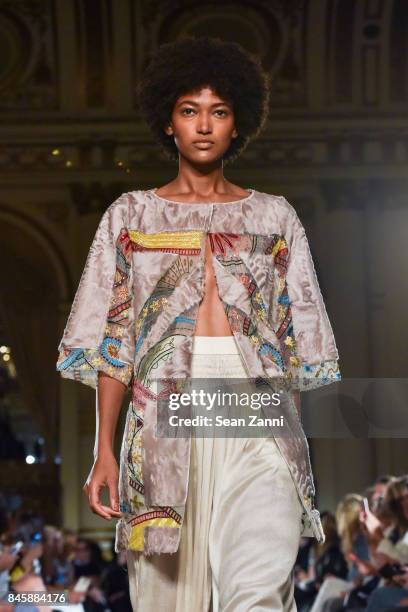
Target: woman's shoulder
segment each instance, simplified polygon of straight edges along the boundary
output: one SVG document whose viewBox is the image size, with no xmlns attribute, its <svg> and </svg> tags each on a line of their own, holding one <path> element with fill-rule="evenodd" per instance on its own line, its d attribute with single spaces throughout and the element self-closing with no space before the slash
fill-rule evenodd
<svg viewBox="0 0 408 612">
<path fill-rule="evenodd" d="M 235 213 L 250 215 L 252 222 L 264 229 L 269 228 L 271 232 L 278 231 L 289 238 L 301 226 L 296 210 L 284 195 L 252 189 L 253 195 L 245 201 L 245 208 L 228 207 L 229 217 L 233 217 Z M 151 215 L 151 190 L 134 189 L 134 190 L 124 192 L 111 203 L 105 211 L 103 218 L 117 234 L 121 227 L 130 227 L 136 229 L 145 224 L 145 216 Z M 152 212 L 159 214 L 160 210 L 154 207 Z"/>
<path fill-rule="evenodd" d="M 134 191 L 127 191 L 129 192 L 124 192 L 115 199 L 108 207 L 105 212 L 108 212 L 115 215 L 122 214 L 129 209 L 129 207 L 133 205 L 137 205 L 138 201 L 137 194 L 140 192 Z"/>
<path fill-rule="evenodd" d="M 140 191 L 127 191 L 129 192 L 124 192 L 115 199 L 104 211 L 101 221 L 102 224 L 107 223 L 113 228 L 128 227 L 132 220 L 134 220 L 136 214 L 140 207 L 139 205 L 144 201 Z"/>
<path fill-rule="evenodd" d="M 272 209 L 282 217 L 292 218 L 297 217 L 297 213 L 295 208 L 284 195 L 267 192 L 259 191 L 255 190 L 255 202 L 261 202 L 265 205 L 267 209 Z"/>
<path fill-rule="evenodd" d="M 252 207 L 254 214 L 260 218 L 263 226 L 269 230 L 268 228 L 279 228 L 279 232 L 290 242 L 295 233 L 303 231 L 303 227 L 295 208 L 284 195 L 271 193 L 267 192 L 257 191 Z"/>
</svg>

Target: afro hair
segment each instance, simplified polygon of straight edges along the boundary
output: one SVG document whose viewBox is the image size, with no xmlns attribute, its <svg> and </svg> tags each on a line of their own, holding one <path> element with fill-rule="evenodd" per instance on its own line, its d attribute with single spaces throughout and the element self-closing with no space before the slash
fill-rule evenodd
<svg viewBox="0 0 408 612">
<path fill-rule="evenodd" d="M 137 90 L 141 113 L 167 157 L 174 160 L 178 160 L 178 150 L 173 137 L 164 133 L 164 127 L 169 123 L 174 106 L 179 97 L 190 91 L 197 91 L 204 86 L 210 86 L 215 93 L 232 104 L 238 136 L 232 140 L 230 146 L 223 156 L 224 161 L 232 161 L 238 157 L 252 139 L 260 133 L 265 124 L 269 108 L 269 76 L 263 69 L 259 58 L 246 51 L 237 42 L 227 42 L 217 38 L 205 36 L 196 37 L 188 36 L 173 42 L 162 44 L 158 49 L 143 74 Z"/>
</svg>

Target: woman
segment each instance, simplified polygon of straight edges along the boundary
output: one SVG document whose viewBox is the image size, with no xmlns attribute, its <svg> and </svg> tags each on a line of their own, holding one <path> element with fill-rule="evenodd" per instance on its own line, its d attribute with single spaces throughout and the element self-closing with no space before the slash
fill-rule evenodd
<svg viewBox="0 0 408 612">
<path fill-rule="evenodd" d="M 295 610 L 292 571 L 301 534 L 325 540 L 318 511 L 314 506 L 314 489 L 307 444 L 297 413 L 298 391 L 339 380 L 338 353 L 318 284 L 304 230 L 294 210 L 285 198 L 239 187 L 223 177 L 223 164 L 236 158 L 265 125 L 269 98 L 268 80 L 259 62 L 234 43 L 204 37 L 184 39 L 161 46 L 145 73 L 139 89 L 142 113 L 165 152 L 178 161 L 178 176 L 162 188 L 125 193 L 108 208 L 99 226 L 60 346 L 58 368 L 63 375 L 97 387 L 99 422 L 94 465 L 84 488 L 93 511 L 106 519 L 118 517 L 116 550 L 127 550 L 133 610 L 213 611 Z M 181 381 L 202 379 L 250 379 L 268 390 L 279 387 L 283 434 L 258 437 L 247 429 L 231 438 L 204 431 L 200 436 L 158 436 L 155 424 L 168 424 L 160 403 L 183 388 Z M 120 474 L 111 447 L 124 390 L 132 383 L 132 393 L 121 450 Z M 110 506 L 101 505 L 98 492 L 105 484 L 110 489 Z"/>
<path fill-rule="evenodd" d="M 338 609 L 353 610 L 365 607 L 368 596 L 377 586 L 378 580 L 371 556 L 369 542 L 359 520 L 361 510 L 364 506 L 364 498 L 361 494 L 352 493 L 344 496 L 336 508 L 336 514 L 339 535 L 341 540 L 341 549 L 348 562 L 349 567 L 345 585 L 339 589 L 343 596 L 336 601 L 328 602 L 324 608 L 325 612 L 333 612 Z"/>
<path fill-rule="evenodd" d="M 394 606 L 401 607 L 408 604 L 408 476 L 394 477 L 389 481 L 384 498 L 384 506 L 391 518 L 391 524 L 386 529 L 372 512 L 362 514 L 361 519 L 369 534 L 376 546 L 375 553 L 379 567 L 379 573 L 383 578 L 379 587 L 369 596 L 367 610 L 373 612 L 378 609 L 390 609 Z"/>
<path fill-rule="evenodd" d="M 343 584 L 347 574 L 347 563 L 340 548 L 340 543 L 337 528 L 336 518 L 331 512 L 326 512 L 321 515 L 323 527 L 326 538 L 324 543 L 314 545 L 313 564 L 309 569 L 309 579 L 299 584 L 295 590 L 296 601 L 300 612 L 305 612 L 312 609 L 316 609 L 320 611 L 322 606 L 322 601 L 325 597 L 320 597 L 318 602 L 313 605 L 319 592 L 322 596 L 324 590 L 328 580 L 334 581 L 336 585 Z"/>
</svg>

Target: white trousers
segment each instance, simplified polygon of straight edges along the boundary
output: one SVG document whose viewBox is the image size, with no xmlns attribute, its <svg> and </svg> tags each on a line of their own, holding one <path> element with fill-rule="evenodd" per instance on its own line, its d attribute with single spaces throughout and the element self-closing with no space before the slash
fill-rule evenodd
<svg viewBox="0 0 408 612">
<path fill-rule="evenodd" d="M 141 552 L 127 551 L 127 559 L 131 600 L 134 612 L 295 612 L 293 569 L 299 547 L 302 506 L 287 465 L 273 438 L 238 438 L 192 437 L 190 471 L 187 503 L 178 553 L 146 556 Z M 247 378 L 246 373 L 233 336 L 212 337 L 194 336 L 191 377 L 196 378 Z"/>
</svg>

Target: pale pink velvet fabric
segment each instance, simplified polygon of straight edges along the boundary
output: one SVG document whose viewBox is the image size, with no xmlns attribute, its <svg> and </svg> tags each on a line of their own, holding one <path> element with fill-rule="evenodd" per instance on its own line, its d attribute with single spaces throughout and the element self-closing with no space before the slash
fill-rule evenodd
<svg viewBox="0 0 408 612">
<path fill-rule="evenodd" d="M 192 343 L 198 307 L 204 292 L 204 245 L 208 233 L 227 244 L 223 237 L 232 237 L 233 247 L 213 255 L 213 265 L 220 297 L 223 302 L 248 377 L 275 380 L 290 373 L 290 388 L 304 390 L 339 380 L 338 353 L 333 333 L 320 290 L 304 229 L 294 209 L 284 197 L 251 190 L 246 198 L 225 204 L 207 203 L 188 204 L 166 201 L 150 191 L 138 190 L 123 194 L 106 211 L 97 230 L 59 347 L 58 368 L 62 375 L 97 388 L 98 372 L 102 370 L 133 387 L 133 397 L 128 412 L 121 451 L 119 490 L 123 517 L 117 524 L 116 550 L 135 549 L 140 522 L 146 518 L 143 540 L 144 554 L 175 552 L 178 548 L 187 495 L 190 439 L 158 439 L 155 434 L 156 400 L 150 393 L 152 378 L 187 380 L 191 374 Z M 287 432 L 277 443 L 291 473 L 303 504 L 302 534 L 324 539 L 318 510 L 314 507 L 315 489 L 310 465 L 308 444 L 291 397 L 284 404 Z M 131 233 L 136 230 L 147 235 L 192 231 L 201 232 L 199 253 L 156 249 L 135 250 Z M 283 359 L 276 330 L 279 324 L 279 310 L 286 304 L 278 300 L 290 299 L 296 355 L 294 361 Z M 278 299 L 277 290 L 282 269 L 268 244 L 275 244 L 277 236 L 286 247 L 285 278 L 288 294 Z M 176 519 L 172 526 L 147 521 L 151 508 L 156 506 Z M 106 321 L 111 316 L 115 322 L 118 338 L 106 338 Z M 121 291 L 127 304 L 123 319 L 120 314 Z M 253 302 L 253 290 L 257 291 L 257 300 Z"/>
</svg>

